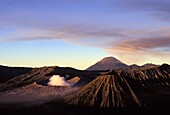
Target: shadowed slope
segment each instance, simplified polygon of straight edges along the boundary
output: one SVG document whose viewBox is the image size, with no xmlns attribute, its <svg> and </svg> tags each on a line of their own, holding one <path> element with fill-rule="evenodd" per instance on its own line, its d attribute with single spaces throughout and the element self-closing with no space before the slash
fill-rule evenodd
<svg viewBox="0 0 170 115">
<path fill-rule="evenodd" d="M 98 77 L 94 80 L 88 84 L 84 87 L 78 92 L 73 96 L 70 96 L 67 100 L 68 103 L 71 104 L 79 106 L 89 106 L 93 107 L 110 108 L 116 108 L 133 107 L 137 107 L 141 106 L 141 104 L 139 100 L 131 88 L 128 83 L 124 78 L 119 76 L 114 72 L 113 72 L 109 75 L 103 75 Z"/>
<path fill-rule="evenodd" d="M 155 88 L 160 88 L 164 86 L 169 86 L 170 84 L 170 66 L 168 64 L 164 64 L 160 66 L 161 67 L 147 69 L 143 70 L 136 70 L 129 73 L 124 72 L 124 73 L 122 72 L 121 76 L 125 76 L 126 78 L 130 78 L 134 80 L 135 80 L 135 82 L 146 88 L 152 89 Z M 130 82 L 130 79 L 129 80 Z"/>
<path fill-rule="evenodd" d="M 1 66 L 0 64 L 0 83 L 3 83 L 17 76 L 30 72 L 33 68 L 18 67 L 13 67 Z"/>
<path fill-rule="evenodd" d="M 53 71 L 54 71 L 54 67 L 45 67 L 41 68 L 37 68 L 31 69 L 33 70 L 25 74 L 21 75 L 9 80 L 9 81 L 6 82 L 0 85 L 0 91 L 3 90 L 1 91 L 6 90 L 11 90 L 11 89 L 23 86 L 33 84 L 31 83 L 36 82 L 49 79 L 49 77 L 45 76 L 47 74 Z"/>
<path fill-rule="evenodd" d="M 44 103 L 52 100 L 52 101 L 62 97 L 65 95 L 69 95 L 67 94 L 75 92 L 78 88 L 74 87 L 66 87 L 68 86 L 63 87 L 55 86 L 57 87 L 45 86 L 39 85 L 35 82 L 29 85 L 17 88 L 16 89 L 3 92 L 0 92 L 0 104 L 10 105 L 11 103 L 11 107 L 14 103 L 17 106 L 34 105 Z"/>
<path fill-rule="evenodd" d="M 74 85 L 79 86 L 83 86 L 90 82 L 91 81 L 97 76 L 99 75 L 100 71 L 86 71 L 74 69 L 75 68 L 63 67 L 52 66 L 50 67 L 34 68 L 29 72 L 15 77 L 11 79 L 4 83 L 0 84 L 0 91 L 10 90 L 15 88 L 32 84 L 33 82 L 37 82 L 38 84 L 47 85 L 47 83 L 50 77 L 54 75 L 59 75 L 64 77 L 64 76 L 68 75 L 70 76 L 68 80 L 73 78 L 77 76 L 80 78 L 79 82 Z"/>
</svg>

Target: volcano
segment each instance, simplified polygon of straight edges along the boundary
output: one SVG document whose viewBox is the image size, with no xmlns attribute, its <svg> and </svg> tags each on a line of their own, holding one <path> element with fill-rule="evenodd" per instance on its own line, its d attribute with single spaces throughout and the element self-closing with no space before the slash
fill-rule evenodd
<svg viewBox="0 0 170 115">
<path fill-rule="evenodd" d="M 135 107 L 140 107 L 141 105 L 141 104 L 138 98 L 131 88 L 127 81 L 124 77 L 119 76 L 115 71 L 110 71 L 112 72 L 107 73 L 107 75 L 102 75 L 98 77 L 94 80 L 88 84 L 79 91 L 73 96 L 70 96 L 68 99 L 68 103 L 72 105 L 79 106 L 95 107 L 104 108 L 116 108 Z"/>
<path fill-rule="evenodd" d="M 124 63 L 113 57 L 106 57 L 104 58 L 95 64 L 86 69 L 86 70 L 90 71 L 95 70 L 107 70 L 120 69 L 124 69 L 128 67 L 129 66 Z"/>
</svg>

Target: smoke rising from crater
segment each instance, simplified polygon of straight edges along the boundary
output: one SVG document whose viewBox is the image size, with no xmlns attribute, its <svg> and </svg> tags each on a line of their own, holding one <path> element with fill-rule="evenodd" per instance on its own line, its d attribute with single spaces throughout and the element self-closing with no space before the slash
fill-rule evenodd
<svg viewBox="0 0 170 115">
<path fill-rule="evenodd" d="M 48 85 L 53 86 L 70 86 L 70 84 L 65 81 L 65 78 L 58 75 L 53 75 L 49 80 Z"/>
</svg>

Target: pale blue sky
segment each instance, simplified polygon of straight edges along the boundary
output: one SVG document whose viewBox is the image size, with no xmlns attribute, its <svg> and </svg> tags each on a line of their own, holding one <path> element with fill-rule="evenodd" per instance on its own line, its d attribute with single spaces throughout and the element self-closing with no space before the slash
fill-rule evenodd
<svg viewBox="0 0 170 115">
<path fill-rule="evenodd" d="M 46 40 L 38 41 L 40 40 L 36 40 L 32 41 L 20 41 L 8 42 L 0 43 L 1 48 L 0 50 L 1 54 L 0 58 L 1 62 L 2 65 L 17 66 L 35 67 L 50 66 L 61 66 L 65 67 L 65 66 L 83 68 L 81 69 L 88 67 L 92 63 L 99 60 L 99 59 L 104 58 L 101 56 L 106 55 L 108 55 L 100 50 L 102 49 L 97 48 L 93 48 L 84 46 L 74 45 L 70 43 L 66 43 L 62 41 L 58 40 Z"/>
</svg>

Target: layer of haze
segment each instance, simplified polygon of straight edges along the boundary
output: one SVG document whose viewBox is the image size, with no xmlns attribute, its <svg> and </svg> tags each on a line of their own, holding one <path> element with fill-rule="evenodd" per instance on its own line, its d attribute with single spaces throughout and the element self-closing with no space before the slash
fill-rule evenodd
<svg viewBox="0 0 170 115">
<path fill-rule="evenodd" d="M 0 104 L 7 104 L 9 106 L 8 104 L 15 104 L 15 107 L 22 105 L 23 107 L 24 105 L 27 106 L 40 104 L 54 100 L 60 99 L 64 97 L 65 95 L 72 94 L 80 88 L 78 87 L 62 87 L 46 86 L 36 85 L 38 84 L 34 83 L 33 84 L 18 88 L 16 88 L 16 89 L 4 92 L 0 92 Z M 5 107 L 7 106 L 2 106 Z"/>
<path fill-rule="evenodd" d="M 156 63 L 154 64 L 170 63 L 170 32 L 169 34 L 170 26 L 170 0 L 141 0 L 143 1 L 135 0 L 69 0 L 19 0 L 0 0 L 0 64 L 15 66 L 47 66 L 51 65 L 66 66 L 70 66 L 81 69 L 84 69 L 104 57 L 110 55 L 115 57 L 128 64 L 131 64 L 135 63 L 141 65 L 145 63 Z"/>
</svg>

